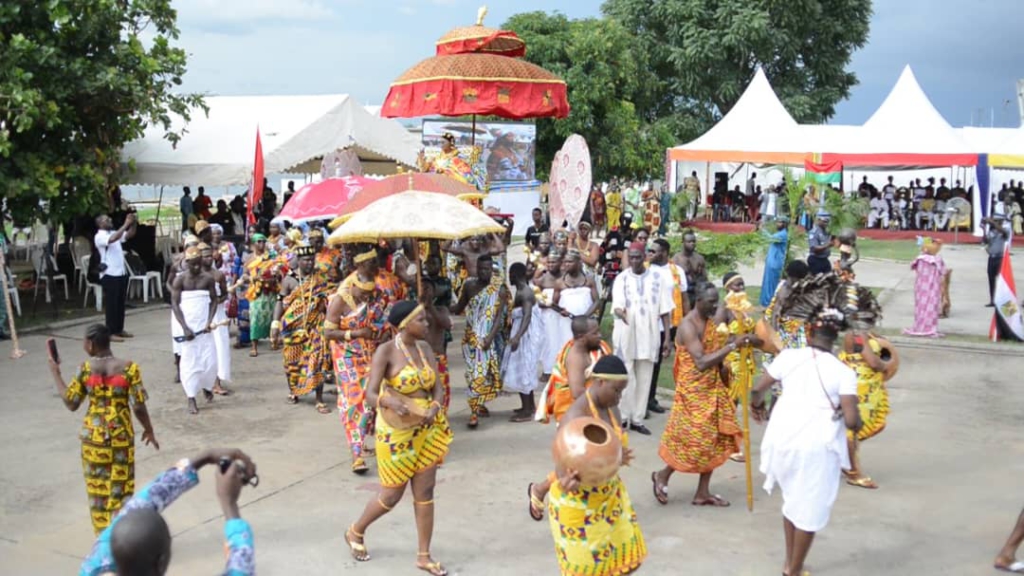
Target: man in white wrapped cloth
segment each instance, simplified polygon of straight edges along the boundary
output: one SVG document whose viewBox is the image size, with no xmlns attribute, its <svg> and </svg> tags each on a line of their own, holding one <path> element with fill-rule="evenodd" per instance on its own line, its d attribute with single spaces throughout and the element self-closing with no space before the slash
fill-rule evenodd
<svg viewBox="0 0 1024 576">
<path fill-rule="evenodd" d="M 628 257 L 629 269 L 619 274 L 614 281 L 612 292 L 612 305 L 615 318 L 612 341 L 614 353 L 626 362 L 629 377 L 626 389 L 622 395 L 619 408 L 624 426 L 643 435 L 650 435 L 651 431 L 642 423 L 647 411 L 648 400 L 655 363 L 669 354 L 669 339 L 662 340 L 660 331 L 670 329 L 670 316 L 675 306 L 673 301 L 672 286 L 660 272 L 645 268 L 645 244 L 636 241 L 629 246 Z"/>
<path fill-rule="evenodd" d="M 512 306 L 511 317 L 512 323 L 509 340 L 506 346 L 501 366 L 501 377 L 504 391 L 518 393 L 521 400 L 521 408 L 515 411 L 510 422 L 528 422 L 532 420 L 536 409 L 534 393 L 539 384 L 538 377 L 540 357 L 545 335 L 540 310 L 536 305 L 536 297 L 528 282 L 526 264 L 516 262 L 509 267 L 508 276 L 510 282 L 516 290 Z"/>
<path fill-rule="evenodd" d="M 776 402 L 762 441 L 760 470 L 766 477 L 764 488 L 770 493 L 776 483 L 782 489 L 786 559 L 782 574 L 789 576 L 802 576 L 804 563 L 816 533 L 826 526 L 839 489 L 841 469 L 849 469 L 850 463 L 846 440 L 846 428 L 856 432 L 863 425 L 859 417 L 856 373 L 835 357 L 832 352 L 839 330 L 844 327 L 843 313 L 833 308 L 824 308 L 812 314 L 808 321 L 809 345 L 805 348 L 784 350 L 769 364 L 753 392 L 751 402 L 756 420 L 762 422 L 767 418 L 763 392 L 777 382 L 781 382 L 783 393 Z"/>
<path fill-rule="evenodd" d="M 174 336 L 176 341 L 180 341 L 180 378 L 188 400 L 188 413 L 198 414 L 195 396 L 201 388 L 208 402 L 214 398 L 212 390 L 217 376 L 216 348 L 212 333 L 217 303 L 216 282 L 213 275 L 203 271 L 201 251 L 196 247 L 189 247 L 185 253 L 186 271 L 176 276 L 171 287 L 171 302 L 172 312 L 177 322 Z"/>
<path fill-rule="evenodd" d="M 222 383 L 231 381 L 231 345 L 226 308 L 230 293 L 227 283 L 227 278 L 220 268 L 221 253 L 213 250 L 212 246 L 201 242 L 198 246 L 202 256 L 203 272 L 213 275 L 216 286 L 217 302 L 214 322 L 218 325 L 212 332 L 216 351 L 217 371 L 217 376 L 212 393 L 219 395 L 230 396 L 230 391 L 224 388 Z"/>
</svg>

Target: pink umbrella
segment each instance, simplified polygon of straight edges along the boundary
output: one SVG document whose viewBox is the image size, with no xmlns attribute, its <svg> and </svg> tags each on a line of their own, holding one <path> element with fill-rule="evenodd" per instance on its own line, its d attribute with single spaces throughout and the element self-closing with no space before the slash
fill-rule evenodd
<svg viewBox="0 0 1024 576">
<path fill-rule="evenodd" d="M 350 176 L 342 178 L 332 178 L 306 185 L 295 192 L 278 216 L 296 223 L 316 220 L 327 220 L 335 218 L 352 198 L 366 186 L 375 180 L 358 176 Z"/>
</svg>

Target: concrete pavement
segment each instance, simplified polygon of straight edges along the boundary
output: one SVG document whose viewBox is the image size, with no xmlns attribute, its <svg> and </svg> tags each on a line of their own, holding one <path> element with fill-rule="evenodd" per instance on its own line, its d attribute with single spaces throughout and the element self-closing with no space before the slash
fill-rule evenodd
<svg viewBox="0 0 1024 576">
<path fill-rule="evenodd" d="M 1011 527 L 1022 503 L 1019 479 L 1024 467 L 1017 385 L 1024 358 L 1015 348 L 917 340 L 902 349 L 902 371 L 890 384 L 892 410 L 887 431 L 863 445 L 863 465 L 882 487 L 874 492 L 843 486 L 830 524 L 815 541 L 808 567 L 813 573 L 848 576 L 867 574 L 984 575 Z M 265 348 L 257 360 L 238 350 L 234 355 L 235 395 L 202 406 L 199 417 L 187 416 L 181 386 L 174 384 L 166 308 L 129 316 L 128 327 L 137 337 L 115 347 L 115 353 L 139 362 L 150 397 L 149 404 L 161 450 L 137 445 L 137 482 L 140 486 L 177 460 L 210 446 L 240 446 L 258 462 L 261 486 L 244 490 L 242 514 L 254 525 L 260 575 L 326 575 L 349 569 L 365 575 L 415 574 L 415 531 L 410 497 L 366 533 L 373 561 L 357 565 L 349 556 L 341 534 L 376 491 L 375 476 L 353 477 L 338 415 L 316 415 L 310 398 L 295 407 L 285 404 L 286 388 L 280 356 Z M 69 414 L 58 399 L 46 368 L 45 333 L 23 338 L 28 357 L 10 360 L 10 342 L 0 342 L 0 379 L 7 401 L 0 405 L 1 459 L 0 573 L 13 576 L 73 573 L 93 541 L 81 475 L 77 434 L 83 414 Z M 508 411 L 519 404 L 514 398 L 501 398 L 476 432 L 468 431 L 460 353 L 451 347 L 454 394 L 451 420 L 456 436 L 449 459 L 439 475 L 434 553 L 454 574 L 556 574 L 557 570 L 548 523 L 533 523 L 526 514 L 525 486 L 548 473 L 553 426 L 508 423 Z M 779 498 L 755 489 L 755 512 L 746 512 L 742 465 L 728 463 L 713 476 L 713 489 L 734 503 L 729 509 L 694 508 L 688 504 L 697 478 L 673 476 L 668 507 L 654 503 L 649 472 L 662 465 L 655 451 L 665 416 L 650 420 L 655 437 L 631 436 L 639 460 L 622 474 L 638 512 L 650 554 L 640 574 L 777 575 L 783 558 Z M 208 470 L 201 484 L 164 513 L 175 537 L 171 575 L 213 574 L 222 566 L 222 521 Z M 991 309 L 982 308 L 986 283 L 984 254 L 976 247 L 946 247 L 942 254 L 953 269 L 953 315 L 940 326 L 949 333 L 986 336 Z M 910 326 L 913 317 L 912 274 L 907 264 L 861 261 L 856 270 L 864 285 L 882 287 L 887 330 Z M 81 347 L 82 325 L 57 329 L 66 379 L 85 357 Z M 752 425 L 756 487 L 764 480 L 756 469 L 760 427 Z M 759 283 L 760 270 L 744 269 L 750 284 Z"/>
</svg>

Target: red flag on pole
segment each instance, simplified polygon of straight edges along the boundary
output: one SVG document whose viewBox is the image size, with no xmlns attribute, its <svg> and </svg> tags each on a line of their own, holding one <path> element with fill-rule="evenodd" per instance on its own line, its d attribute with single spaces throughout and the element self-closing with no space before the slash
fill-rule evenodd
<svg viewBox="0 0 1024 576">
<path fill-rule="evenodd" d="M 1018 303 L 1009 250 L 1010 244 L 1008 241 L 1005 247 L 999 274 L 996 279 L 993 301 L 995 308 L 990 327 L 990 339 L 994 342 L 1002 340 L 1024 340 L 1024 320 Z"/>
<path fill-rule="evenodd" d="M 251 225 L 256 223 L 256 214 L 257 208 L 262 199 L 263 193 L 264 171 L 264 161 L 260 136 L 259 129 L 257 126 L 256 137 L 254 166 L 251 184 L 249 190 L 247 207 L 248 223 Z"/>
</svg>

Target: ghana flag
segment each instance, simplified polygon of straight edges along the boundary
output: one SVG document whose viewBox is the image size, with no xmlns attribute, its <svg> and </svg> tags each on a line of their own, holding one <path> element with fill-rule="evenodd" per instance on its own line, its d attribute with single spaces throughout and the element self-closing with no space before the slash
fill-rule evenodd
<svg viewBox="0 0 1024 576">
<path fill-rule="evenodd" d="M 805 172 L 812 177 L 817 184 L 837 183 L 841 183 L 843 166 L 841 161 L 837 160 L 829 162 L 814 162 L 809 160 L 805 160 Z"/>
</svg>

